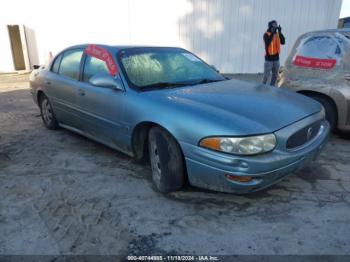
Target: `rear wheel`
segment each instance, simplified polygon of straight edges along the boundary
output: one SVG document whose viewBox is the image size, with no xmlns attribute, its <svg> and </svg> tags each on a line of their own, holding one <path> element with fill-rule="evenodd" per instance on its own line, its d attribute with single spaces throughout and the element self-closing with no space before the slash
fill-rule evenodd
<svg viewBox="0 0 350 262">
<path fill-rule="evenodd" d="M 310 97 L 321 103 L 325 110 L 325 112 L 326 118 L 330 125 L 331 130 L 333 131 L 336 129 L 337 123 L 337 112 L 335 107 L 332 102 L 328 99 L 324 97 L 315 95 Z"/>
<path fill-rule="evenodd" d="M 53 130 L 58 128 L 58 123 L 53 112 L 51 104 L 49 100 L 46 96 L 47 95 L 42 94 L 40 97 L 40 107 L 41 115 L 44 125 L 49 129 Z"/>
<path fill-rule="evenodd" d="M 185 182 L 185 168 L 182 153 L 180 148 L 176 140 L 167 131 L 162 128 L 158 127 L 152 127 L 149 133 L 149 144 L 148 146 L 149 150 L 149 154 L 152 171 L 152 179 L 156 189 L 163 193 L 166 193 L 178 190 L 182 188 Z"/>
</svg>

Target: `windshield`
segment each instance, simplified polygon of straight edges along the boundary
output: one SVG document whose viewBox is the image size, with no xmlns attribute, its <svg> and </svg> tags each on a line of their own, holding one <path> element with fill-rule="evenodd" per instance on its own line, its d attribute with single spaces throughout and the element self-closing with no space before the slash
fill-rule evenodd
<svg viewBox="0 0 350 262">
<path fill-rule="evenodd" d="M 198 84 L 224 80 L 226 79 L 210 66 L 194 55 L 180 48 L 131 48 L 120 51 L 120 58 L 123 69 L 124 72 L 130 85 L 139 89 L 158 88 L 174 87 L 178 86 Z"/>
</svg>

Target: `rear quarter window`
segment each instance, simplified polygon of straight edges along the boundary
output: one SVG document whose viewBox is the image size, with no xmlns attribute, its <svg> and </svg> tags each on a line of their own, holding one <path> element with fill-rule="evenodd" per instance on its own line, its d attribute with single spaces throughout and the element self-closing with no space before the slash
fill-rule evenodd
<svg viewBox="0 0 350 262">
<path fill-rule="evenodd" d="M 63 55 L 61 53 L 60 55 L 56 57 L 53 64 L 51 68 L 51 71 L 55 73 L 58 73 L 61 60 Z"/>
</svg>

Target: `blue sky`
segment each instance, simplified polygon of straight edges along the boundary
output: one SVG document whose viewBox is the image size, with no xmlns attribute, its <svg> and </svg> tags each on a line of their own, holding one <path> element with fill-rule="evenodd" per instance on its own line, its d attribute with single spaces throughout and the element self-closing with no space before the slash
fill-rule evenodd
<svg viewBox="0 0 350 262">
<path fill-rule="evenodd" d="M 346 17 L 350 16 L 350 0 L 343 0 L 340 16 L 340 18 Z"/>
</svg>

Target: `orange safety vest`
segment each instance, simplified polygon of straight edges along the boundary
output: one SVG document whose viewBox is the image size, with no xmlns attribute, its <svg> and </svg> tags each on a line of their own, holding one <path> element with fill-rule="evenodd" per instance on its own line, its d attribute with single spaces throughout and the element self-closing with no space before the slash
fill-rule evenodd
<svg viewBox="0 0 350 262">
<path fill-rule="evenodd" d="M 280 53 L 280 40 L 279 33 L 276 33 L 273 37 L 272 41 L 271 42 L 267 48 L 268 55 L 275 55 Z M 269 32 L 267 32 L 265 33 L 269 36 L 273 33 Z"/>
</svg>

